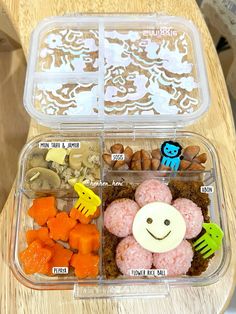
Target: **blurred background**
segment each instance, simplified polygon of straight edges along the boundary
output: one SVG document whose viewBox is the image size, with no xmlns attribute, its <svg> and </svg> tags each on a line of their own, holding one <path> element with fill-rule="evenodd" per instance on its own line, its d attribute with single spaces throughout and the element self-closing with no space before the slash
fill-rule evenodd
<svg viewBox="0 0 236 314">
<path fill-rule="evenodd" d="M 16 176 L 18 157 L 21 150 L 27 139 L 27 135 L 29 127 L 30 119 L 23 106 L 23 92 L 26 67 L 26 62 L 24 54 L 21 48 L 20 41 L 6 13 L 2 7 L 0 1 L 0 97 L 1 101 L 0 112 L 0 154 L 1 158 L 0 169 L 1 180 L 0 181 L 0 211 L 2 210 Z M 221 63 L 229 92 L 234 119 L 236 119 L 236 0 L 197 0 L 208 26 Z M 236 313 L 236 296 L 234 296 L 230 305 L 226 313 Z"/>
<path fill-rule="evenodd" d="M 22 50 L 16 33 L 8 17 L 0 5 L 0 88 L 0 98 L 1 102 L 0 111 L 0 165 L 0 174 L 1 178 L 0 183 L 0 209 L 2 209 L 7 198 L 15 178 L 17 170 L 17 165 L 19 153 L 27 138 L 27 131 L 28 133 L 30 119 L 23 106 L 23 92 L 26 67 L 26 62 L 24 54 Z"/>
</svg>

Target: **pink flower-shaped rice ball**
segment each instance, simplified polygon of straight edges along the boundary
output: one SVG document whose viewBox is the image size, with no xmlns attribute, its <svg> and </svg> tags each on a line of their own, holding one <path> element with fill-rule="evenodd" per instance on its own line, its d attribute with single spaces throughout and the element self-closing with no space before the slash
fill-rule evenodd
<svg viewBox="0 0 236 314">
<path fill-rule="evenodd" d="M 186 240 L 183 240 L 180 245 L 176 248 L 170 251 L 163 253 L 157 253 L 153 254 L 153 264 L 155 268 L 160 269 L 166 269 L 167 271 L 167 276 L 175 276 L 182 275 L 186 274 L 190 267 L 191 267 L 191 263 L 194 255 L 191 244 Z"/>
<path fill-rule="evenodd" d="M 116 249 L 116 262 L 117 266 L 121 272 L 125 275 L 129 276 L 130 274 L 130 270 L 133 269 L 150 269 L 152 266 L 153 258 L 152 253 L 146 250 L 140 246 L 133 236 L 129 236 L 125 238 L 118 244 L 118 245 Z"/>
<path fill-rule="evenodd" d="M 120 199 L 113 201 L 107 208 L 104 214 L 104 223 L 109 232 L 119 237 L 125 237 L 131 234 L 132 232 L 132 226 L 134 218 L 139 208 L 138 204 L 134 201 L 129 199 Z"/>
<path fill-rule="evenodd" d="M 149 179 L 151 180 L 146 180 L 139 185 L 136 190 L 135 195 L 135 199 L 138 204 L 142 207 L 145 205 L 149 203 L 158 201 L 163 202 L 170 204 L 172 200 L 172 195 L 170 190 L 168 186 L 165 184 L 156 179 Z"/>
<path fill-rule="evenodd" d="M 203 221 L 204 221 L 202 213 L 201 208 L 196 205 L 195 203 L 188 199 L 183 198 L 179 198 L 174 201 L 172 205 L 177 209 L 178 209 L 183 216 L 185 220 L 186 224 L 186 232 L 185 237 L 186 239 L 190 239 L 195 237 L 201 232 L 202 228 Z"/>
</svg>

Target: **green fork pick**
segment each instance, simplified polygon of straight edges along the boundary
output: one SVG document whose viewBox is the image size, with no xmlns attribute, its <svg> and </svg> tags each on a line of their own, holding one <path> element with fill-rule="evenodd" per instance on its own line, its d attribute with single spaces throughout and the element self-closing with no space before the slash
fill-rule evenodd
<svg viewBox="0 0 236 314">
<path fill-rule="evenodd" d="M 222 230 L 217 224 L 213 223 L 209 222 L 211 223 L 203 223 L 203 225 L 202 225 L 206 232 L 195 242 L 193 243 L 193 247 L 195 247 L 195 250 L 198 251 L 202 254 L 203 254 L 203 258 L 205 259 L 212 255 L 215 251 L 219 250 L 221 245 L 224 234 Z"/>
</svg>

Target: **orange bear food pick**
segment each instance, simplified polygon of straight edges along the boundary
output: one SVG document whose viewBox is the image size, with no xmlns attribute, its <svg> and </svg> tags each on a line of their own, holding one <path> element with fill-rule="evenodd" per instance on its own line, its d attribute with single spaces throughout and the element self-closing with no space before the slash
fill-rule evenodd
<svg viewBox="0 0 236 314">
<path fill-rule="evenodd" d="M 71 250 L 65 248 L 61 245 L 57 243 L 52 247 L 50 249 L 52 253 L 52 257 L 49 263 L 50 267 L 49 274 L 51 276 L 53 267 L 69 267 L 69 263 L 73 253 Z"/>
<path fill-rule="evenodd" d="M 76 220 L 77 220 L 81 221 L 79 222 L 83 224 L 89 224 L 93 218 L 94 219 L 95 219 L 99 217 L 100 213 L 100 209 L 98 207 L 94 214 L 87 217 L 77 209 L 76 208 L 72 208 L 70 212 L 70 217 Z"/>
<path fill-rule="evenodd" d="M 77 254 L 73 254 L 70 264 L 75 268 L 75 273 L 77 277 L 81 278 L 92 277 L 96 277 L 98 274 L 99 255 L 94 255 L 90 253 L 88 254 L 83 254 L 79 253 Z"/>
<path fill-rule="evenodd" d="M 72 230 L 71 231 L 69 237 L 69 243 L 71 247 L 71 248 L 76 249 L 82 254 L 87 254 L 91 252 L 96 252 L 99 248 L 100 243 L 99 236 L 99 232 L 95 224 L 79 224 Z"/>
<path fill-rule="evenodd" d="M 26 233 L 26 240 L 28 245 L 32 243 L 32 242 L 36 240 L 40 240 L 44 245 L 50 246 L 50 247 L 54 245 L 55 243 L 49 236 L 49 231 L 47 227 L 41 227 L 40 229 L 34 230 L 28 230 Z"/>
<path fill-rule="evenodd" d="M 24 271 L 27 274 L 41 273 L 42 274 L 48 274 L 50 269 L 49 260 L 51 259 L 52 255 L 50 248 L 47 248 L 43 247 L 43 245 L 41 241 L 37 240 L 35 240 L 23 251 L 19 254 L 20 259 L 22 263 Z"/>
<path fill-rule="evenodd" d="M 66 212 L 61 212 L 56 215 L 56 217 L 49 219 L 47 223 L 48 226 L 50 231 L 50 237 L 56 241 L 57 240 L 67 241 L 68 240 L 70 231 L 74 228 L 77 223 L 74 219 L 70 218 Z"/>
<path fill-rule="evenodd" d="M 33 205 L 29 208 L 28 213 L 37 223 L 38 224 L 42 226 L 42 225 L 46 224 L 47 220 L 55 216 L 57 212 L 56 206 L 56 202 L 55 197 L 51 196 L 47 197 L 38 198 L 33 201 Z"/>
</svg>

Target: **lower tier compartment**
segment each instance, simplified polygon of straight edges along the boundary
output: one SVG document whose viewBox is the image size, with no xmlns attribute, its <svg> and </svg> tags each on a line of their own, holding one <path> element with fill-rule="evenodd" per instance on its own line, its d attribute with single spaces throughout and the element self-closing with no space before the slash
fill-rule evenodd
<svg viewBox="0 0 236 314">
<path fill-rule="evenodd" d="M 99 297 L 140 295 L 140 286 L 150 287 L 150 294 L 147 289 L 145 295 L 167 294 L 169 287 L 182 285 L 199 286 L 211 284 L 219 279 L 227 268 L 230 255 L 226 216 L 223 206 L 223 195 L 217 155 L 213 147 L 208 141 L 196 134 L 184 132 L 148 132 L 140 130 L 135 132 L 124 132 L 78 133 L 48 134 L 34 139 L 25 146 L 20 159 L 12 233 L 10 261 L 13 272 L 19 281 L 30 288 L 47 290 L 52 289 L 74 289 L 76 297 L 85 298 L 96 290 Z M 182 160 L 190 163 L 189 167 L 175 171 L 166 167 L 162 167 L 162 156 L 161 145 L 168 141 L 180 144 Z M 57 176 L 62 175 L 65 185 L 43 185 L 39 186 L 30 184 L 36 179 L 42 178 L 45 170 L 54 171 Z M 110 164 L 103 155 L 123 156 L 127 145 L 132 149 L 131 160 L 112 160 Z M 66 180 L 63 171 L 70 169 L 80 172 L 80 168 L 86 169 L 85 176 L 78 176 Z M 89 208 L 93 202 L 99 209 L 86 216 L 84 209 Z M 157 169 L 142 166 L 147 161 L 150 166 L 155 159 L 159 162 Z M 93 172 L 95 167 L 97 175 L 94 181 L 85 177 Z M 91 162 L 91 152 L 96 153 L 95 163 Z M 113 167 L 117 161 L 123 161 L 122 167 Z M 201 165 L 202 169 L 192 169 L 191 164 Z M 201 238 L 205 245 L 200 248 L 197 243 Z M 55 143 L 64 142 L 63 147 L 56 147 Z M 137 165 L 138 170 L 131 167 L 131 163 Z M 138 160 L 134 159 L 135 154 L 142 157 Z M 204 153 L 204 160 L 197 158 Z M 29 174 L 32 169 L 38 167 L 36 171 Z M 62 166 L 62 172 L 56 171 Z M 80 143 L 75 149 L 75 143 Z M 220 243 L 216 248 L 214 243 Z M 215 237 L 220 236 L 219 242 Z"/>
</svg>

